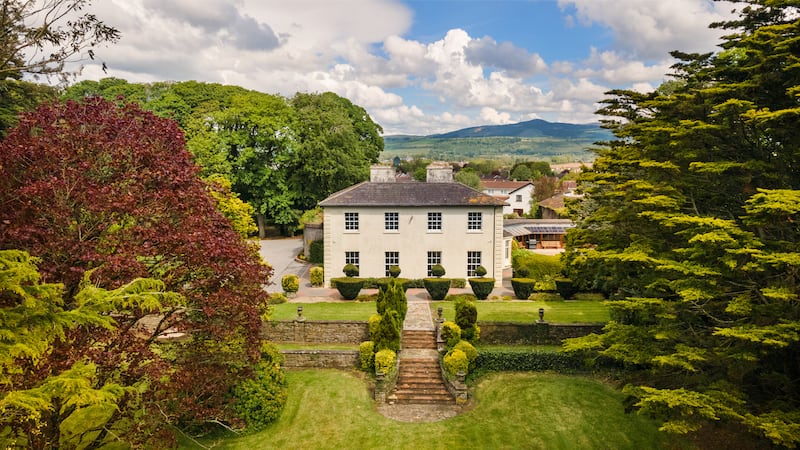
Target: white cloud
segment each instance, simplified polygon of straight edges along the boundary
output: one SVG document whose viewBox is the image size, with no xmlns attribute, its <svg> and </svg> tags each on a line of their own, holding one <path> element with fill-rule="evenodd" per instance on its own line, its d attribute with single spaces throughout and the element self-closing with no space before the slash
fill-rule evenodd
<svg viewBox="0 0 800 450">
<path fill-rule="evenodd" d="M 732 4 L 725 2 L 694 0 L 645 1 L 639 0 L 557 0 L 562 9 L 575 8 L 578 21 L 583 24 L 599 24 L 609 27 L 614 33 L 617 48 L 638 58 L 663 60 L 673 50 L 706 52 L 713 49 L 722 34 L 722 30 L 712 30 L 707 27 L 710 23 L 731 17 Z"/>
</svg>

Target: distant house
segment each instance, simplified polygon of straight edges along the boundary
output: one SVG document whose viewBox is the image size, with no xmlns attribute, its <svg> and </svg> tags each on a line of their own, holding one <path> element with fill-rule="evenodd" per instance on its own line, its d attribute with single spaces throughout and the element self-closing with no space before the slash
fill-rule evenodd
<svg viewBox="0 0 800 450">
<path fill-rule="evenodd" d="M 557 193 L 551 197 L 540 201 L 538 204 L 541 210 L 542 219 L 564 219 L 568 218 L 566 205 L 565 201 L 572 199 L 578 199 L 582 197 L 582 195 L 575 193 L 576 185 L 575 181 L 563 181 L 561 188 L 562 192 Z"/>
<path fill-rule="evenodd" d="M 482 192 L 507 202 L 508 204 L 504 207 L 503 214 L 506 215 L 515 213 L 521 216 L 530 213 L 530 203 L 534 189 L 533 184 L 529 181 L 515 181 L 495 179 L 481 179 Z"/>
<path fill-rule="evenodd" d="M 400 266 L 402 277 L 416 279 L 428 277 L 432 266 L 440 263 L 445 268 L 447 277 L 466 278 L 474 275 L 474 271 L 479 265 L 487 269 L 487 277 L 495 277 L 497 286 L 501 286 L 504 263 L 503 213 L 504 201 L 453 181 L 453 174 L 451 165 L 433 163 L 427 169 L 427 182 L 396 182 L 395 168 L 386 166 L 372 166 L 370 181 L 360 183 L 333 194 L 319 203 L 324 211 L 324 273 L 326 286 L 330 286 L 330 279 L 343 276 L 342 269 L 347 263 L 359 266 L 361 277 L 383 277 L 388 275 L 389 266 Z"/>
<path fill-rule="evenodd" d="M 567 230 L 575 226 L 570 219 L 507 219 L 504 223 L 504 234 L 513 238 L 522 248 L 533 249 L 559 249 L 564 248 L 564 238 Z"/>
</svg>

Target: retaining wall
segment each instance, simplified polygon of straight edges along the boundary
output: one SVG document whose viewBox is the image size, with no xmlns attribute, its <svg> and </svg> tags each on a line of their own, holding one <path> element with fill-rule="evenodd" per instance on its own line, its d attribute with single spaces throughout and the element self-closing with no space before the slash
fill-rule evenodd
<svg viewBox="0 0 800 450">
<path fill-rule="evenodd" d="M 268 321 L 263 328 L 263 332 L 266 339 L 275 342 L 322 343 L 353 344 L 358 344 L 369 339 L 369 333 L 368 322 L 364 321 Z"/>
<path fill-rule="evenodd" d="M 324 368 L 347 369 L 357 368 L 360 364 L 358 351 L 340 350 L 287 350 L 282 352 L 285 358 L 284 367 L 288 369 L 297 368 Z"/>
<path fill-rule="evenodd" d="M 591 333 L 601 333 L 605 324 L 552 324 L 547 322 L 531 323 L 496 322 L 478 322 L 480 333 L 480 343 L 497 345 L 510 344 L 560 345 L 563 339 L 585 336 Z"/>
</svg>

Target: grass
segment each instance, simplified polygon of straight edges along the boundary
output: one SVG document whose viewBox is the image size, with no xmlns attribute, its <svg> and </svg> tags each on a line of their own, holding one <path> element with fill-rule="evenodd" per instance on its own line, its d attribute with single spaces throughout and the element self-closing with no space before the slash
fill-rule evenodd
<svg viewBox="0 0 800 450">
<path fill-rule="evenodd" d="M 477 301 L 478 321 L 493 322 L 508 322 L 531 323 L 536 322 L 539 318 L 538 312 L 540 308 L 544 308 L 544 319 L 549 322 L 556 323 L 601 323 L 609 321 L 610 317 L 608 307 L 601 302 L 581 300 L 567 301 Z M 442 306 L 444 317 L 449 320 L 453 320 L 455 315 L 453 302 L 446 301 L 430 302 L 431 310 L 433 317 L 437 317 L 437 308 Z"/>
<path fill-rule="evenodd" d="M 201 441 L 203 445 L 221 449 L 255 450 L 273 448 L 327 449 L 332 448 L 355 449 L 390 448 L 397 449 L 506 448 L 559 449 L 664 449 L 689 448 L 659 432 L 656 425 L 644 417 L 624 413 L 621 401 L 622 394 L 597 381 L 585 378 L 538 373 L 496 373 L 481 379 L 474 390 L 473 408 L 457 417 L 433 423 L 406 423 L 394 421 L 379 414 L 368 392 L 366 384 L 357 373 L 332 370 L 288 371 L 289 395 L 286 406 L 279 420 L 260 432 L 239 436 L 229 434 Z M 201 448 L 185 438 L 181 442 L 181 449 Z"/>
<path fill-rule="evenodd" d="M 291 320 L 297 317 L 297 306 L 303 306 L 303 316 L 308 320 L 357 320 L 364 321 L 368 320 L 369 316 L 376 312 L 376 306 L 374 302 L 320 302 L 316 303 L 284 303 L 273 306 L 273 311 L 270 317 L 273 320 Z"/>
<path fill-rule="evenodd" d="M 353 350 L 359 350 L 359 344 L 348 344 L 326 343 L 313 344 L 305 343 L 287 343 L 279 342 L 274 344 L 281 350 Z"/>
</svg>

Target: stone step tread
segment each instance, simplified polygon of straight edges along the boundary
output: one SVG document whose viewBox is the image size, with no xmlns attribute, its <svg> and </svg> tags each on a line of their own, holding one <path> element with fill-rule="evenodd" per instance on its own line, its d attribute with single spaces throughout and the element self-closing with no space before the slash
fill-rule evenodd
<svg viewBox="0 0 800 450">
<path fill-rule="evenodd" d="M 396 403 L 407 404 L 451 404 L 455 400 L 451 397 L 440 396 L 442 397 L 417 397 L 413 398 L 407 397 L 398 397 L 395 401 Z"/>
</svg>

